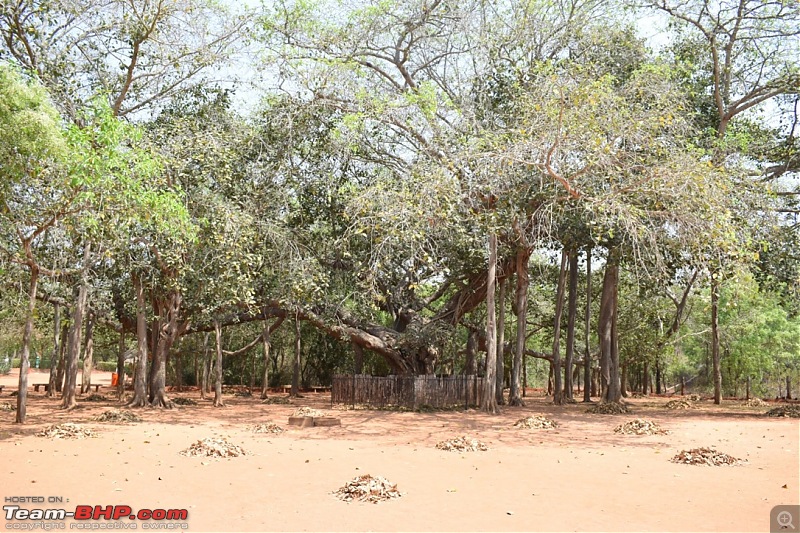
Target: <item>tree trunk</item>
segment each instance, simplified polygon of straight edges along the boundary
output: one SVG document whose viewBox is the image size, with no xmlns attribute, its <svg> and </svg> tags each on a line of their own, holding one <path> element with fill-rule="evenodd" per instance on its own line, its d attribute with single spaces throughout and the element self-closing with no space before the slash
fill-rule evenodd
<svg viewBox="0 0 800 533">
<path fill-rule="evenodd" d="M 791 380 L 790 376 L 786 376 L 786 397 L 787 401 L 792 399 L 791 394 Z"/>
<path fill-rule="evenodd" d="M 662 379 L 662 375 L 660 367 L 659 359 L 656 357 L 655 368 L 655 380 L 656 394 L 660 395 L 662 392 L 662 388 L 661 383 Z"/>
<path fill-rule="evenodd" d="M 52 398 L 55 396 L 56 390 L 56 385 L 60 352 L 61 316 L 61 307 L 58 303 L 54 303 L 54 319 L 53 340 L 54 344 L 53 353 L 50 364 L 49 387 L 48 385 L 47 397 Z"/>
<path fill-rule="evenodd" d="M 299 397 L 300 376 L 301 362 L 301 335 L 299 318 L 296 315 L 295 320 L 295 346 L 293 364 L 292 380 L 290 394 L 291 397 Z"/>
<path fill-rule="evenodd" d="M 642 395 L 647 396 L 648 394 L 649 372 L 649 366 L 647 361 L 643 362 L 642 379 Z"/>
<path fill-rule="evenodd" d="M 208 344 L 210 332 L 204 333 L 203 342 L 202 376 L 200 389 L 201 395 L 201 399 L 205 399 L 207 394 L 210 392 L 209 384 L 210 380 L 211 360 L 211 356 Z"/>
<path fill-rule="evenodd" d="M 561 261 L 558 279 L 556 298 L 554 325 L 554 337 L 552 355 L 553 359 L 554 379 L 553 403 L 557 405 L 563 404 L 563 396 L 561 367 L 560 348 L 561 319 L 563 313 L 564 295 L 568 261 L 568 254 L 566 249 L 562 249 Z"/>
<path fill-rule="evenodd" d="M 626 398 L 629 396 L 628 389 L 628 377 L 629 379 L 628 370 L 628 364 L 622 364 L 621 369 L 621 395 Z"/>
<path fill-rule="evenodd" d="M 117 374 L 118 378 L 117 387 L 117 400 L 121 402 L 124 396 L 125 372 L 125 331 L 123 326 L 120 329 L 118 347 Z"/>
<path fill-rule="evenodd" d="M 262 337 L 264 369 L 262 379 L 261 400 L 267 399 L 268 395 L 269 380 L 270 348 L 270 328 L 267 318 L 264 321 L 264 327 Z"/>
<path fill-rule="evenodd" d="M 577 315 L 578 270 L 578 253 L 577 249 L 572 249 L 569 254 L 569 261 L 568 306 L 567 305 L 568 317 L 566 345 L 564 384 L 564 399 L 573 400 L 573 367 L 575 340 L 575 330 Z"/>
<path fill-rule="evenodd" d="M 225 407 L 222 395 L 222 382 L 223 378 L 222 367 L 222 356 L 223 356 L 221 344 L 221 326 L 218 320 L 214 319 L 214 323 L 216 356 L 215 373 L 215 381 L 213 407 Z"/>
<path fill-rule="evenodd" d="M 91 377 L 94 363 L 93 358 L 93 350 L 94 344 L 93 337 L 93 333 L 95 318 L 94 312 L 90 310 L 88 313 L 85 336 L 85 344 L 83 362 L 83 366 L 81 390 L 82 394 L 90 391 L 91 387 Z"/>
<path fill-rule="evenodd" d="M 718 317 L 719 295 L 719 290 L 718 275 L 712 273 L 711 280 L 711 344 L 713 367 L 714 391 L 714 403 L 718 405 L 722 403 L 722 378 L 721 369 L 720 346 Z"/>
<path fill-rule="evenodd" d="M 84 247 L 83 264 L 81 270 L 81 280 L 73 310 L 73 321 L 68 340 L 65 383 L 62 393 L 62 409 L 72 409 L 77 406 L 75 394 L 77 381 L 77 366 L 81 343 L 83 317 L 85 310 L 88 291 L 88 273 L 91 247 L 88 242 Z"/>
<path fill-rule="evenodd" d="M 495 373 L 497 369 L 497 345 L 495 315 L 495 287 L 497 256 L 497 236 L 493 233 L 489 238 L 489 259 L 487 281 L 487 318 L 486 327 L 487 349 L 486 367 L 484 383 L 484 390 L 481 408 L 489 414 L 496 414 L 497 410 Z"/>
<path fill-rule="evenodd" d="M 363 370 L 364 352 L 362 346 L 356 343 L 351 343 L 354 351 L 354 375 L 363 375 Z"/>
<path fill-rule="evenodd" d="M 29 289 L 29 298 L 25 323 L 23 331 L 22 346 L 20 361 L 20 370 L 18 384 L 17 406 L 15 420 L 16 423 L 24 424 L 26 417 L 27 391 L 28 383 L 29 362 L 30 344 L 33 331 L 35 314 L 36 298 L 38 287 L 39 269 L 34 265 L 30 265 L 30 269 L 31 277 Z"/>
<path fill-rule="evenodd" d="M 602 396 L 605 402 L 619 402 L 621 398 L 621 391 L 619 371 L 619 362 L 616 325 L 616 315 L 618 276 L 618 267 L 613 249 L 609 254 L 604 276 L 598 324 L 598 336 L 600 340 L 600 346 L 601 376 L 603 392 Z"/>
<path fill-rule="evenodd" d="M 132 274 L 132 279 L 136 296 L 136 302 L 137 306 L 136 315 L 137 354 L 136 363 L 133 380 L 134 390 L 133 396 L 126 406 L 131 407 L 143 407 L 147 405 L 147 389 L 146 385 L 147 373 L 148 347 L 146 305 L 144 297 L 144 290 L 141 280 L 138 275 Z"/>
<path fill-rule="evenodd" d="M 516 263 L 517 284 L 516 288 L 515 305 L 517 312 L 516 348 L 513 357 L 510 388 L 509 405 L 516 406 L 523 406 L 520 388 L 520 381 L 526 337 L 527 295 L 529 283 L 528 263 L 530 251 L 525 248 L 519 248 L 517 252 Z"/>
<path fill-rule="evenodd" d="M 468 329 L 468 335 L 466 349 L 466 357 L 464 369 L 464 375 L 473 376 L 477 374 L 476 367 L 476 356 L 478 341 L 478 332 L 472 329 Z M 487 341 L 488 343 L 488 336 Z"/>
<path fill-rule="evenodd" d="M 67 320 L 67 323 L 63 324 L 61 330 L 59 353 L 56 382 L 56 392 L 61 393 L 63 389 L 66 360 L 66 348 L 69 329 L 69 323 Z"/>
<path fill-rule="evenodd" d="M 591 246 L 587 250 L 587 263 L 586 268 L 587 272 L 586 289 L 586 299 L 584 337 L 585 348 L 584 357 L 584 396 L 583 401 L 587 403 L 591 402 L 591 391 L 592 387 L 591 372 L 591 358 L 590 341 L 592 288 L 591 287 L 591 269 L 592 259 Z"/>
<path fill-rule="evenodd" d="M 497 324 L 497 344 L 496 367 L 496 386 L 495 390 L 496 394 L 496 405 L 502 405 L 505 403 L 503 393 L 505 369 L 504 359 L 505 355 L 505 311 L 506 289 L 506 278 L 504 277 L 500 280 L 499 287 L 499 312 Z"/>
</svg>

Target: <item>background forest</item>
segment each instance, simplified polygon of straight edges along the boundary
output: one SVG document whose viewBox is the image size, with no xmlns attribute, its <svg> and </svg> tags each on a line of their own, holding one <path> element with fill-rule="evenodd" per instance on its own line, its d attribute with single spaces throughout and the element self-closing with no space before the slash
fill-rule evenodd
<svg viewBox="0 0 800 533">
<path fill-rule="evenodd" d="M 522 403 L 523 384 L 548 388 L 556 404 L 573 399 L 578 389 L 614 403 L 633 391 L 662 393 L 684 386 L 716 396 L 796 396 L 800 371 L 800 189 L 800 5 L 794 1 L 644 1 L 624 3 L 595 0 L 466 1 L 430 0 L 281 0 L 251 7 L 208 0 L 1 0 L 0 24 L 0 366 L 22 366 L 16 421 L 24 422 L 28 366 L 52 369 L 50 395 L 61 393 L 63 408 L 75 406 L 75 383 L 89 384 L 92 366 L 135 376 L 131 405 L 169 406 L 168 385 L 214 385 L 214 405 L 222 405 L 221 384 L 326 385 L 334 374 L 480 374 L 510 389 L 508 397 L 492 390 L 486 402 Z"/>
</svg>

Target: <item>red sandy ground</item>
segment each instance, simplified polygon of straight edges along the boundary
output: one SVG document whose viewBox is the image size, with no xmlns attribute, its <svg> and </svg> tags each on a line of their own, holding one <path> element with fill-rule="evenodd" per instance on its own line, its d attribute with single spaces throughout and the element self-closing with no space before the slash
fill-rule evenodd
<svg viewBox="0 0 800 533">
<path fill-rule="evenodd" d="M 526 408 L 504 408 L 498 417 L 475 411 L 415 413 L 330 408 L 329 395 L 310 393 L 288 405 L 264 405 L 256 398 L 225 397 L 227 408 L 215 408 L 196 391 L 170 394 L 195 398 L 200 404 L 168 410 L 139 409 L 143 424 L 118 425 L 92 422 L 91 418 L 118 405 L 114 402 L 79 402 L 82 407 L 69 413 L 58 409 L 58 401 L 30 389 L 27 424 L 13 425 L 14 412 L 0 411 L 0 452 L 5 466 L 0 473 L 0 486 L 4 496 L 61 496 L 68 511 L 75 505 L 128 505 L 134 508 L 188 509 L 190 531 L 768 531 L 770 509 L 777 504 L 799 504 L 798 419 L 775 419 L 762 416 L 768 407 L 748 408 L 735 401 L 718 407 L 705 400 L 697 410 L 667 411 L 664 398 L 631 399 L 632 415 L 586 414 L 586 405 L 551 406 L 542 398 L 528 398 Z M 361 473 L 387 477 L 404 494 L 401 498 L 375 504 L 341 502 L 330 493 Z M 672 463 L 669 459 L 681 450 L 708 445 L 749 462 L 745 466 L 703 467 Z M 252 455 L 225 459 L 186 457 L 177 453 L 203 437 L 225 437 Z M 341 419 L 341 427 L 289 428 L 286 420 L 298 406 L 313 406 Z M 79 422 L 97 431 L 97 439 L 53 440 L 35 435 L 46 426 L 67 421 Z M 650 418 L 672 432 L 659 436 L 626 436 L 613 433 L 614 426 L 635 417 Z M 436 450 L 435 443 L 461 434 L 477 438 L 489 446 L 488 452 L 456 453 Z M 511 427 L 518 418 L 542 413 L 560 422 L 557 430 L 518 430 Z M 280 435 L 250 433 L 248 424 L 273 421 L 288 429 Z M 5 387 L 0 402 L 15 402 L 16 374 L 0 378 Z M 93 382 L 110 384 L 110 374 L 94 373 Z M 33 372 L 29 383 L 46 382 L 46 375 Z M 99 393 L 114 397 L 106 386 Z"/>
</svg>

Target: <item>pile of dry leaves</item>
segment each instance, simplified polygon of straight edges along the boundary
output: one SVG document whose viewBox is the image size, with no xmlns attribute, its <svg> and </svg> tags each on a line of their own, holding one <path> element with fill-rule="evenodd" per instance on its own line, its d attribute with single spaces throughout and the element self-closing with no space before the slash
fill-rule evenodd
<svg viewBox="0 0 800 533">
<path fill-rule="evenodd" d="M 242 448 L 229 442 L 223 438 L 204 438 L 196 442 L 185 450 L 178 452 L 182 455 L 197 457 L 216 457 L 223 458 L 247 455 L 247 452 Z"/>
<path fill-rule="evenodd" d="M 587 413 L 598 414 L 626 414 L 631 412 L 628 406 L 622 403 L 610 402 L 602 402 L 586 410 Z"/>
<path fill-rule="evenodd" d="M 743 402 L 743 405 L 750 407 L 761 407 L 767 404 L 765 402 L 759 398 L 752 398 Z"/>
<path fill-rule="evenodd" d="M 668 434 L 669 432 L 661 427 L 655 422 L 645 419 L 637 418 L 617 426 L 613 432 L 630 435 L 651 435 Z"/>
<path fill-rule="evenodd" d="M 3 402 L 0 406 L 0 411 L 15 411 L 17 406 L 8 402 Z"/>
<path fill-rule="evenodd" d="M 682 451 L 671 459 L 672 462 L 693 465 L 719 466 L 730 465 L 736 466 L 742 464 L 742 460 L 710 448 L 704 447 Z"/>
<path fill-rule="evenodd" d="M 295 417 L 322 417 L 326 415 L 322 412 L 309 407 L 301 407 L 294 412 L 292 416 Z"/>
<path fill-rule="evenodd" d="M 52 425 L 37 434 L 37 436 L 58 439 L 81 439 L 89 437 L 95 437 L 96 433 L 89 429 L 75 423 L 67 422 L 56 425 Z"/>
<path fill-rule="evenodd" d="M 776 407 L 766 412 L 766 416 L 773 417 L 783 417 L 800 418 L 800 406 L 794 405 L 789 405 L 783 406 Z"/>
<path fill-rule="evenodd" d="M 524 418 L 518 420 L 514 425 L 515 428 L 526 429 L 555 429 L 558 425 L 555 421 L 546 417 L 538 415 L 535 415 Z"/>
<path fill-rule="evenodd" d="M 488 447 L 483 443 L 478 440 L 473 438 L 469 438 L 465 436 L 460 436 L 437 443 L 435 447 L 438 449 L 446 451 L 466 452 L 479 451 L 487 451 Z"/>
<path fill-rule="evenodd" d="M 287 405 L 291 403 L 289 397 L 281 396 L 275 397 L 277 396 L 271 396 L 261 401 L 263 402 L 260 403 L 267 404 Z"/>
<path fill-rule="evenodd" d="M 199 404 L 194 400 L 190 398 L 182 397 L 176 397 L 172 399 L 172 403 L 177 404 L 175 405 L 188 406 L 186 405 L 194 406 Z"/>
<path fill-rule="evenodd" d="M 267 423 L 263 423 L 254 425 L 250 428 L 253 433 L 267 433 L 276 434 L 283 433 L 284 429 L 278 425 L 272 422 Z"/>
<path fill-rule="evenodd" d="M 665 406 L 668 409 L 676 410 L 691 409 L 695 406 L 689 401 L 685 399 L 679 400 L 672 400 L 666 403 Z"/>
<path fill-rule="evenodd" d="M 355 478 L 337 490 L 333 492 L 338 498 L 346 502 L 357 501 L 362 501 L 372 503 L 377 503 L 402 496 L 398 490 L 396 484 L 391 483 L 383 477 L 366 474 Z"/>
<path fill-rule="evenodd" d="M 101 422 L 114 422 L 118 423 L 139 422 L 143 420 L 131 411 L 119 410 L 107 410 L 93 420 Z"/>
<path fill-rule="evenodd" d="M 82 399 L 81 401 L 92 402 L 99 402 L 108 401 L 110 400 L 106 397 L 100 394 L 98 394 L 94 393 Z"/>
</svg>

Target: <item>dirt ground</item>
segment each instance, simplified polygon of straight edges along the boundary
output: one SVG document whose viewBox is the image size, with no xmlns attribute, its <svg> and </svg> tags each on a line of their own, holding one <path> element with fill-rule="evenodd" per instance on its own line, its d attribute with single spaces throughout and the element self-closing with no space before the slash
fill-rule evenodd
<svg viewBox="0 0 800 533">
<path fill-rule="evenodd" d="M 631 415 L 586 414 L 586 404 L 555 407 L 540 397 L 528 397 L 526 407 L 505 408 L 495 417 L 474 410 L 418 413 L 332 408 L 328 394 L 311 392 L 287 405 L 267 405 L 257 399 L 225 395 L 226 408 L 215 408 L 197 392 L 170 393 L 170 397 L 190 397 L 199 403 L 170 410 L 139 409 L 143 422 L 121 425 L 91 421 L 98 414 L 118 406 L 115 401 L 83 402 L 72 413 L 58 410 L 58 401 L 30 388 L 27 424 L 15 425 L 12 411 L 0 411 L 1 492 L 6 496 L 62 497 L 64 504 L 19 504 L 21 508 L 126 505 L 134 508 L 188 509 L 187 531 L 769 531 L 770 509 L 778 504 L 800 504 L 800 420 L 763 417 L 768 407 L 747 407 L 732 401 L 718 408 L 706 399 L 690 410 L 667 410 L 665 398 L 631 399 Z M 331 493 L 361 473 L 384 477 L 396 484 L 403 497 L 375 504 L 342 502 Z M 707 445 L 747 461 L 743 466 L 693 466 L 669 462 L 678 451 Z M 178 453 L 204 437 L 223 437 L 245 449 L 250 455 L 221 459 L 182 456 Z M 288 417 L 300 406 L 311 406 L 341 420 L 341 426 L 302 428 L 287 425 Z M 80 440 L 43 438 L 35 434 L 50 425 L 69 421 L 81 423 L 97 432 L 97 437 Z M 670 431 L 669 435 L 631 436 L 613 433 L 614 426 L 636 417 L 651 419 Z M 490 448 L 484 452 L 448 452 L 434 448 L 439 441 L 462 435 L 477 438 Z M 514 429 L 516 419 L 535 414 L 545 415 L 559 422 L 558 429 Z M 15 403 L 16 374 L 0 377 L 0 403 Z M 256 434 L 247 426 L 271 421 L 287 429 L 283 434 Z M 110 385 L 110 374 L 94 373 L 93 382 Z M 46 382 L 46 374 L 33 372 L 28 383 Z M 106 385 L 99 393 L 114 398 Z"/>
</svg>

